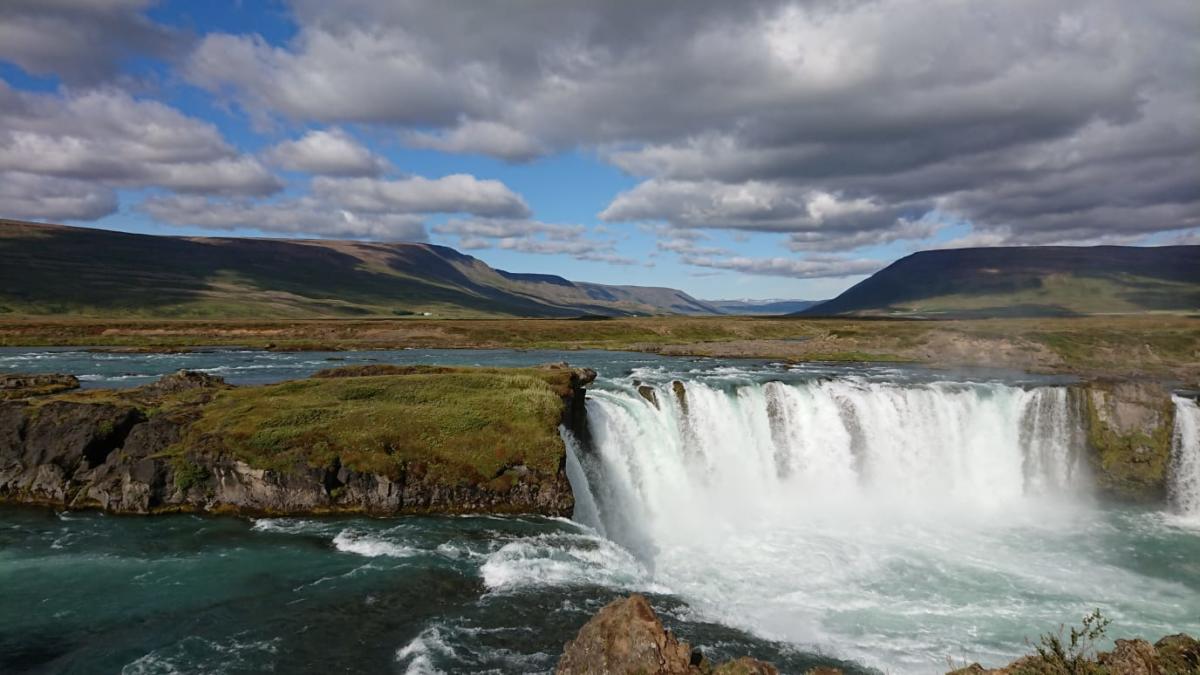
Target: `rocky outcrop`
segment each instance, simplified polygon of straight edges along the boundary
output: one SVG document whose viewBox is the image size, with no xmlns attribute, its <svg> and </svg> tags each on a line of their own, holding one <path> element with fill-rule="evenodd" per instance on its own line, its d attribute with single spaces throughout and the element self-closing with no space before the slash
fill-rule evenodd
<svg viewBox="0 0 1200 675">
<path fill-rule="evenodd" d="M 1097 487 L 1103 494 L 1126 501 L 1157 502 L 1165 501 L 1175 413 L 1170 391 L 1161 385 L 1153 382 L 1093 382 L 1080 391 L 1090 461 Z"/>
<path fill-rule="evenodd" d="M 779 672 L 775 665 L 746 656 L 714 666 L 701 652 L 676 638 L 662 623 L 645 597 L 636 594 L 607 604 L 581 628 L 576 638 L 566 644 L 555 675 L 775 675 Z M 952 671 L 947 675 L 1200 675 L 1200 642 L 1187 635 L 1179 634 L 1162 638 L 1155 645 L 1143 640 L 1116 640 L 1113 650 L 1096 654 L 1064 649 L 1060 652 L 1047 648 L 1041 653 L 1021 658 L 1004 667 L 989 670 L 977 663 Z M 841 675 L 842 670 L 823 667 L 808 670 L 805 675 Z"/>
<path fill-rule="evenodd" d="M 81 385 L 74 375 L 62 374 L 31 374 L 11 373 L 9 374 L 0 374 L 0 400 L 12 400 L 34 396 L 48 395 L 76 389 Z"/>
<path fill-rule="evenodd" d="M 717 665 L 712 664 L 700 651 L 679 640 L 664 627 L 646 598 L 636 594 L 613 602 L 603 608 L 583 626 L 575 639 L 567 643 L 556 669 L 556 675 L 776 675 L 780 672 L 774 665 L 747 656 Z M 821 675 L 840 675 L 841 670 L 821 669 Z"/>
<path fill-rule="evenodd" d="M 328 466 L 315 467 L 300 463 L 284 469 L 255 467 L 233 455 L 218 439 L 188 433 L 209 400 L 230 387 L 220 379 L 202 373 L 178 372 L 146 386 L 107 397 L 0 401 L 0 501 L 68 508 L 95 508 L 124 513 L 199 511 L 278 515 L 349 512 L 385 515 L 407 513 L 534 513 L 559 516 L 571 514 L 575 500 L 563 467 L 551 476 L 520 464 L 507 465 L 483 481 L 450 480 L 419 462 L 409 462 L 388 475 L 353 470 L 334 458 Z M 572 371 L 570 391 L 563 396 L 563 422 L 570 423 L 584 396 L 583 385 L 595 378 L 593 370 Z"/>
<path fill-rule="evenodd" d="M 1144 640 L 1116 639 L 1113 650 L 1099 653 L 1093 658 L 1084 657 L 1059 659 L 1053 656 L 1036 655 L 1023 657 L 1003 668 L 987 669 L 977 663 L 951 672 L 947 675 L 1200 675 L 1200 642 L 1187 635 L 1180 634 L 1162 638 L 1153 645 Z"/>
</svg>

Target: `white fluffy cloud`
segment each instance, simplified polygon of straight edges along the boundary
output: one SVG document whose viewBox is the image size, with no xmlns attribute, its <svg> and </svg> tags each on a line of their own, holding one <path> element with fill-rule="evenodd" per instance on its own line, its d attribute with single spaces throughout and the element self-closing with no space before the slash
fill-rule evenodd
<svg viewBox="0 0 1200 675">
<path fill-rule="evenodd" d="M 339 127 L 325 130 L 314 130 L 297 139 L 283 142 L 270 149 L 266 154 L 267 160 L 287 170 L 334 176 L 377 176 L 389 166 L 384 159 L 376 155 Z"/>
<path fill-rule="evenodd" d="M 983 5 L 955 0 L 777 0 L 614 3 L 568 0 L 549 3 L 475 3 L 420 0 L 290 0 L 296 34 L 278 45 L 252 34 L 210 33 L 196 41 L 146 18 L 151 0 L 8 0 L 0 5 L 0 57 L 34 74 L 56 74 L 71 87 L 54 94 L 17 93 L 0 83 L 0 174 L 25 187 L 0 189 L 0 210 L 78 219 L 115 210 L 114 189 L 147 187 L 224 198 L 217 203 L 287 212 L 279 203 L 316 208 L 344 229 L 336 214 L 410 219 L 422 213 L 469 214 L 458 224 L 460 243 L 582 256 L 585 236 L 536 227 L 529 204 L 501 182 L 468 176 L 384 178 L 388 165 L 343 129 L 355 124 L 415 147 L 525 162 L 562 150 L 583 149 L 639 181 L 611 200 L 600 218 L 664 225 L 659 246 L 691 264 L 748 271 L 770 269 L 800 276 L 866 267 L 856 253 L 837 261 L 824 255 L 897 242 L 926 245 L 943 218 L 968 227 L 964 241 L 997 243 L 1132 242 L 1183 236 L 1200 226 L 1200 41 L 1194 39 L 1200 8 L 1194 1 L 1014 0 Z M 262 157 L 284 169 L 316 175 L 308 197 L 252 203 L 283 185 L 255 158 L 232 148 L 213 125 L 115 89 L 121 64 L 129 55 L 147 55 L 181 64 L 178 73 L 271 130 L 320 128 L 272 147 Z M 739 258 L 684 234 L 701 230 L 780 233 L 799 261 Z M 610 243 L 591 255 L 618 257 Z"/>
<path fill-rule="evenodd" d="M 530 215 L 530 210 L 522 197 L 497 180 L 482 180 L 468 174 L 456 174 L 434 179 L 416 176 L 392 180 L 365 178 L 335 178 L 319 177 L 313 180 L 313 192 L 316 197 L 350 210 L 374 213 L 396 212 L 417 213 L 467 213 L 481 216 L 523 218 Z"/>
<path fill-rule="evenodd" d="M 472 218 L 453 218 L 438 226 L 437 232 L 455 234 L 465 239 L 466 248 L 520 248 L 519 239 L 532 233 L 548 234 L 552 243 L 576 243 L 583 228 L 538 223 L 523 219 L 529 212 L 522 198 L 498 181 L 478 179 L 469 175 L 454 175 L 433 179 L 416 176 L 394 179 L 316 177 L 310 195 L 272 200 L 213 198 L 185 195 L 149 198 L 138 209 L 159 221 L 173 225 L 220 229 L 255 229 L 271 232 L 329 237 L 422 241 L 427 238 L 425 220 L 431 214 L 472 214 Z"/>
<path fill-rule="evenodd" d="M 587 228 L 582 225 L 551 223 L 528 219 L 484 218 L 458 218 L 436 225 L 432 228 L 435 233 L 458 236 L 460 249 L 479 250 L 493 248 L 535 254 L 558 255 L 568 255 L 576 259 L 620 265 L 639 264 L 636 260 L 619 254 L 616 249 L 616 242 L 611 238 L 589 237 Z"/>
<path fill-rule="evenodd" d="M 49 219 L 91 219 L 116 211 L 112 188 L 160 187 L 182 192 L 230 195 L 266 195 L 280 190 L 283 184 L 253 157 L 237 153 L 211 124 L 191 118 L 159 102 L 136 99 L 122 91 L 108 88 L 50 94 L 17 92 L 0 81 L 0 172 L 30 176 L 20 179 L 27 190 L 16 196 L 9 189 L 0 201 L 1 210 Z"/>
<path fill-rule="evenodd" d="M 192 196 L 152 197 L 138 205 L 141 211 L 161 222 L 179 226 L 190 226 L 220 230 L 253 229 L 276 233 L 314 235 L 337 238 L 364 238 L 394 241 L 425 241 L 424 217 L 416 214 L 360 214 L 333 208 L 311 198 L 302 198 L 272 202 L 241 200 L 221 200 Z"/>
<path fill-rule="evenodd" d="M 819 278 L 842 277 L 871 274 L 885 266 L 881 261 L 863 259 L 850 259 L 831 257 L 813 257 L 803 260 L 791 258 L 765 258 L 735 257 L 723 258 L 704 256 L 683 256 L 684 262 L 693 266 L 735 271 L 746 274 L 800 278 Z"/>
<path fill-rule="evenodd" d="M 94 220 L 115 213 L 119 207 L 116 194 L 111 190 L 83 181 L 43 176 L 19 172 L 0 172 L 0 206 L 5 217 L 40 220 Z"/>
<path fill-rule="evenodd" d="M 596 148 L 610 162 L 645 181 L 604 209 L 606 220 L 651 218 L 683 228 L 725 228 L 796 233 L 790 244 L 797 250 L 843 250 L 929 235 L 934 226 L 921 218 L 933 208 L 1009 242 L 1088 241 L 1183 229 L 1200 218 L 1200 111 L 1200 43 L 1193 39 L 1200 7 L 1188 0 L 1133 4 L 1119 0 L 1016 0 L 984 6 L 952 0 L 881 0 L 874 2 L 758 0 L 748 5 L 711 2 L 502 4 L 353 0 L 335 6 L 315 0 L 294 0 L 299 34 L 287 45 L 273 46 L 251 36 L 209 35 L 189 59 L 188 74 L 193 82 L 228 95 L 257 114 L 328 123 L 367 122 L 400 127 L 409 143 L 452 152 L 484 152 L 513 162 L 565 147 Z M 826 195 L 849 212 L 823 212 L 815 195 Z"/>
<path fill-rule="evenodd" d="M 546 152 L 546 147 L 530 136 L 514 128 L 501 123 L 488 121 L 470 121 L 464 120 L 451 129 L 440 133 L 412 132 L 405 136 L 409 145 L 455 153 L 473 153 L 493 156 L 512 162 L 523 162 L 532 160 Z"/>
<path fill-rule="evenodd" d="M 562 241 L 577 240 L 585 234 L 586 228 L 580 225 L 549 223 L 526 219 L 511 219 L 493 218 L 487 219 L 471 218 L 469 219 L 452 219 L 433 227 L 434 232 L 478 239 L 487 238 L 501 239 L 544 235 L 549 238 Z"/>
</svg>

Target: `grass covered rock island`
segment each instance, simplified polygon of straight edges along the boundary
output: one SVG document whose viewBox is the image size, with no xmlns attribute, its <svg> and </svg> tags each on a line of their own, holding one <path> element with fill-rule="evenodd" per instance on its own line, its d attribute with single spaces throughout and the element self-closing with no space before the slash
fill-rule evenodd
<svg viewBox="0 0 1200 675">
<path fill-rule="evenodd" d="M 0 403 L 0 501 L 70 508 L 97 508 L 124 513 L 213 512 L 276 515 L 326 513 L 532 513 L 570 516 L 574 501 L 565 472 L 565 449 L 558 426 L 582 424 L 583 387 L 596 377 L 593 371 L 556 364 L 525 369 L 370 366 L 325 370 L 308 379 L 255 387 L 233 387 L 209 375 L 182 371 L 137 389 L 76 391 L 47 394 L 39 387 Z"/>
</svg>

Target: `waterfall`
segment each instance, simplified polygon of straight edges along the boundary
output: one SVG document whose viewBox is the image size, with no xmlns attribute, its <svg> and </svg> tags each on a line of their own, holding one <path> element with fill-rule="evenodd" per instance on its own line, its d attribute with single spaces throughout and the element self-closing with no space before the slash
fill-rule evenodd
<svg viewBox="0 0 1200 675">
<path fill-rule="evenodd" d="M 1174 400 L 1176 413 L 1172 452 L 1172 462 L 1169 491 L 1170 501 L 1176 511 L 1189 518 L 1200 518 L 1200 408 L 1194 400 L 1176 396 Z"/>
<path fill-rule="evenodd" d="M 587 392 L 589 441 L 585 449 L 569 443 L 567 468 L 577 495 L 576 518 L 635 555 L 658 591 L 681 597 L 694 617 L 740 628 L 761 637 L 847 658 L 892 673 L 933 672 L 949 658 L 1004 663 L 1027 651 L 1028 638 L 1099 606 L 1151 635 L 1172 622 L 1193 625 L 1196 605 L 1179 605 L 1181 584 L 1131 570 L 1121 541 L 1141 541 L 1171 532 L 1137 511 L 1113 510 L 1090 498 L 1081 399 L 1063 386 L 1022 387 L 996 383 L 896 383 L 850 377 L 800 382 L 756 383 L 733 372 L 675 382 L 615 384 Z M 1176 510 L 1200 514 L 1200 411 L 1193 402 L 1179 398 L 1172 493 Z M 1122 539 L 1146 521 L 1155 525 L 1133 539 Z"/>
<path fill-rule="evenodd" d="M 804 384 L 764 383 L 723 389 L 696 382 L 655 387 L 653 397 L 630 390 L 589 392 L 588 411 L 594 452 L 590 459 L 588 503 L 609 534 L 645 550 L 662 536 L 702 536 L 717 524 L 739 525 L 770 517 L 801 517 L 839 505 L 853 509 L 872 503 L 886 509 L 998 511 L 1029 497 L 1073 491 L 1080 483 L 1079 427 L 1066 389 L 940 383 L 910 386 L 837 380 Z"/>
</svg>

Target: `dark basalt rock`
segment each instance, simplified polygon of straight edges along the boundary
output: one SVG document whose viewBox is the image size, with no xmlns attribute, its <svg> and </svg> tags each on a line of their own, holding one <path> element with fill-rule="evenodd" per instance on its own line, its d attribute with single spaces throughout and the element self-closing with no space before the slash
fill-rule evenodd
<svg viewBox="0 0 1200 675">
<path fill-rule="evenodd" d="M 638 385 L 637 388 L 639 395 L 649 402 L 657 409 L 660 408 L 656 391 L 651 387 L 647 385 Z"/>
<path fill-rule="evenodd" d="M 12 400 L 37 396 L 54 394 L 79 388 L 80 384 L 75 376 L 67 374 L 13 374 L 0 374 L 0 400 Z"/>
<path fill-rule="evenodd" d="M 151 396 L 160 396 L 174 394 L 184 391 L 199 389 L 230 388 L 223 378 L 197 371 L 180 370 L 174 373 L 163 376 L 155 382 L 144 386 L 140 388 L 144 395 Z"/>
<path fill-rule="evenodd" d="M 676 380 L 671 383 L 673 392 L 677 400 L 681 412 L 685 415 L 688 413 L 688 409 L 687 392 L 684 383 L 678 380 Z"/>
</svg>

